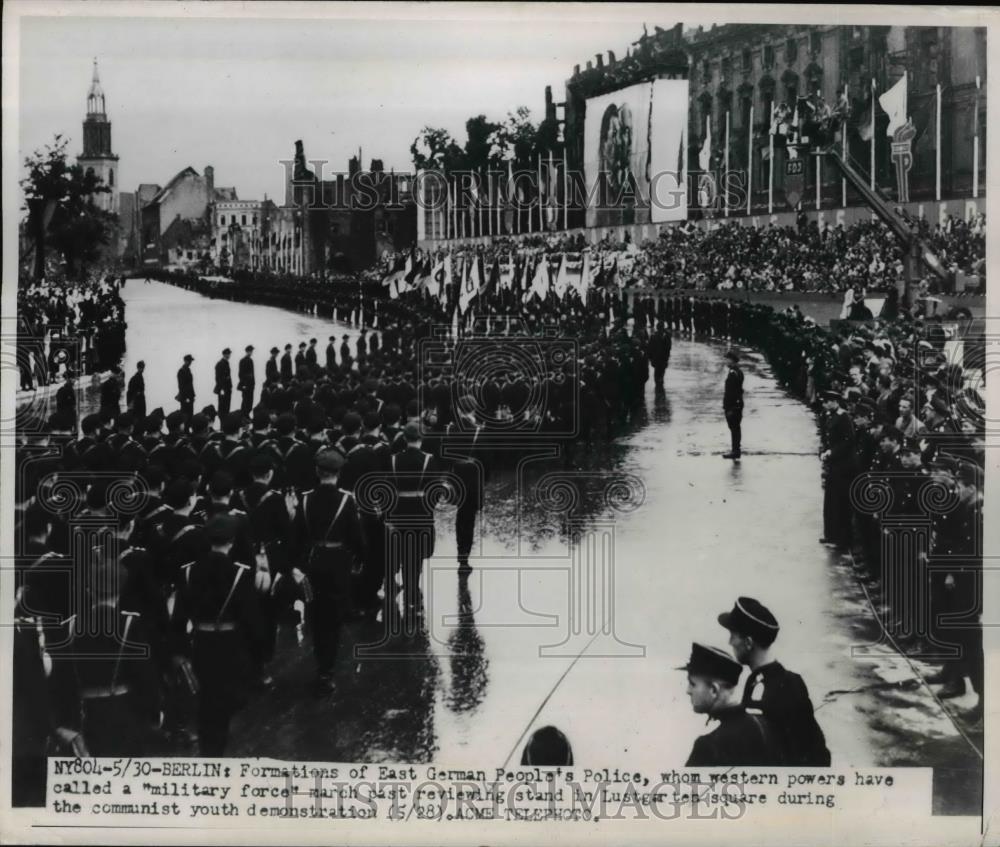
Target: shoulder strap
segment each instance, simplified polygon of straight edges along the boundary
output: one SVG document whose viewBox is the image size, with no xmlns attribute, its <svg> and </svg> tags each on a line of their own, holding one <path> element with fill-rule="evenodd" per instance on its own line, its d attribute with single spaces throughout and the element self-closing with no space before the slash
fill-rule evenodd
<svg viewBox="0 0 1000 847">
<path fill-rule="evenodd" d="M 244 573 L 249 570 L 249 566 L 239 563 L 234 563 L 237 571 L 227 596 L 216 618 L 216 624 L 220 621 L 228 606 L 239 582 Z"/>
</svg>

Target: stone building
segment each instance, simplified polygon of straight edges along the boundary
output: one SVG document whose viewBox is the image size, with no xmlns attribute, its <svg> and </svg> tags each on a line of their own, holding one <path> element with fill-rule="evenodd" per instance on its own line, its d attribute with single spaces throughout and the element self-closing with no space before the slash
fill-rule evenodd
<svg viewBox="0 0 1000 847">
<path fill-rule="evenodd" d="M 218 200 L 211 205 L 208 213 L 212 231 L 210 252 L 213 264 L 223 269 L 242 269 L 257 270 L 261 268 L 262 252 L 262 241 L 261 236 L 263 221 L 261 201 L 247 200 Z"/>
<path fill-rule="evenodd" d="M 914 201 L 933 200 L 936 193 L 936 90 L 942 85 L 941 150 L 941 198 L 971 197 L 973 181 L 974 133 L 979 134 L 978 194 L 984 193 L 986 136 L 986 34 L 984 28 L 958 27 L 838 26 L 759 24 L 729 24 L 685 31 L 680 23 L 668 30 L 657 27 L 652 35 L 645 31 L 621 59 L 611 52 L 577 67 L 565 86 L 564 133 L 569 168 L 582 170 L 586 99 L 656 78 L 687 78 L 689 83 L 687 147 L 690 197 L 691 173 L 696 172 L 708 125 L 710 129 L 713 167 L 721 167 L 726 147 L 726 114 L 729 118 L 729 165 L 750 188 L 752 213 L 767 212 L 770 177 L 769 146 L 772 106 L 795 105 L 797 98 L 819 94 L 828 105 L 835 106 L 845 90 L 851 113 L 848 132 L 848 155 L 863 175 L 869 175 L 870 139 L 875 138 L 875 184 L 889 196 L 894 196 L 895 180 L 886 133 L 887 115 L 876 105 L 874 132 L 871 127 L 872 97 L 882 95 L 906 73 L 908 82 L 908 114 L 916 127 L 909 194 Z M 815 209 L 816 183 L 820 182 L 820 209 L 859 205 L 862 199 L 844 185 L 834 163 L 805 162 L 802 208 Z M 785 211 L 785 152 L 778 147 L 773 168 L 775 211 Z M 583 209 L 570 209 L 570 227 L 583 226 Z"/>
</svg>

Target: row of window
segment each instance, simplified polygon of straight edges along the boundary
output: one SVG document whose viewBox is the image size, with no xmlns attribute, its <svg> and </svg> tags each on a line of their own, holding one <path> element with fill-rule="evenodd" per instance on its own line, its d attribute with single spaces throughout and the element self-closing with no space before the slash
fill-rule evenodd
<svg viewBox="0 0 1000 847">
<path fill-rule="evenodd" d="M 785 64 L 793 64 L 798 58 L 798 39 L 790 38 L 785 41 Z M 763 49 L 762 66 L 765 71 L 775 67 L 775 49 L 773 45 L 765 45 Z M 816 56 L 822 51 L 822 32 L 811 32 L 809 36 L 809 49 L 811 55 Z M 741 57 L 741 70 L 745 73 L 750 73 L 752 69 L 752 49 L 743 49 Z M 732 57 L 727 56 L 721 60 L 721 74 L 724 80 L 731 77 L 733 61 Z M 711 64 L 709 59 L 703 59 L 702 68 L 703 81 L 707 83 L 711 82 Z"/>
<path fill-rule="evenodd" d="M 219 225 L 224 227 L 227 223 L 227 216 L 224 214 L 219 214 Z M 240 221 L 241 225 L 247 225 L 247 214 L 240 214 Z M 256 226 L 258 222 L 256 213 L 251 216 L 252 220 L 252 225 Z M 233 214 L 231 217 L 230 223 L 235 223 L 237 215 Z"/>
</svg>

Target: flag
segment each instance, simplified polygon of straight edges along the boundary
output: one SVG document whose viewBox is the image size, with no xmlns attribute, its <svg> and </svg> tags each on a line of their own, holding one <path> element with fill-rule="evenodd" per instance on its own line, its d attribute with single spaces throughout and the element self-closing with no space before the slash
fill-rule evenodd
<svg viewBox="0 0 1000 847">
<path fill-rule="evenodd" d="M 485 284 L 482 292 L 488 297 L 493 296 L 499 291 L 500 283 L 500 271 L 498 258 L 494 260 L 488 279 Z"/>
<path fill-rule="evenodd" d="M 406 269 L 406 260 L 401 256 L 398 255 L 388 275 L 383 280 L 383 285 L 387 287 L 391 287 L 397 279 L 402 279 Z"/>
<path fill-rule="evenodd" d="M 905 72 L 901 79 L 887 91 L 879 97 L 879 104 L 889 117 L 889 123 L 886 130 L 887 136 L 892 137 L 897 129 L 906 124 L 907 120 L 907 79 Z"/>
<path fill-rule="evenodd" d="M 590 284 L 591 269 L 590 262 L 590 252 L 586 250 L 583 254 L 582 266 L 579 279 L 575 286 L 580 295 L 581 299 L 585 301 L 588 288 Z"/>
<path fill-rule="evenodd" d="M 478 295 L 481 285 L 482 276 L 480 270 L 480 260 L 477 258 L 472 261 L 472 269 L 470 273 L 464 275 L 462 289 L 459 296 L 459 306 L 464 315 L 465 314 L 474 297 Z"/>
<path fill-rule="evenodd" d="M 425 285 L 427 293 L 434 298 L 440 298 L 445 282 L 446 275 L 444 265 L 444 260 L 439 260 L 434 266 L 432 271 L 426 281 Z"/>
<path fill-rule="evenodd" d="M 593 280 L 593 287 L 596 289 L 603 289 L 607 283 L 607 278 L 604 266 L 604 257 L 602 253 L 599 267 Z"/>
<path fill-rule="evenodd" d="M 566 265 L 566 255 L 565 252 L 562 256 L 556 276 L 554 287 L 555 292 L 557 297 L 562 300 L 569 286 L 568 275 Z"/>
<path fill-rule="evenodd" d="M 706 116 L 705 138 L 699 156 L 699 166 L 702 171 L 707 171 L 711 169 L 711 132 L 710 117 Z"/>
<path fill-rule="evenodd" d="M 538 259 L 535 269 L 531 285 L 525 293 L 522 302 L 527 303 L 533 295 L 543 300 L 547 295 L 550 285 L 548 264 L 547 259 L 543 253 Z"/>
<path fill-rule="evenodd" d="M 453 296 L 452 258 L 450 252 L 444 261 L 444 278 L 443 287 L 441 293 L 441 301 L 444 303 L 450 302 Z"/>
</svg>

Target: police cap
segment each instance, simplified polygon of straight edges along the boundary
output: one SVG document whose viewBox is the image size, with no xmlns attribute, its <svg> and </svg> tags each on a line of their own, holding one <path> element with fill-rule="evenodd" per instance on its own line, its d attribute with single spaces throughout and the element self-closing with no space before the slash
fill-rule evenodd
<svg viewBox="0 0 1000 847">
<path fill-rule="evenodd" d="M 239 526 L 239 521 L 237 517 L 233 515 L 225 513 L 220 513 L 209 519 L 205 526 L 205 532 L 210 542 L 216 544 L 224 544 L 234 540 Z"/>
<path fill-rule="evenodd" d="M 420 441 L 422 437 L 419 425 L 411 422 L 405 425 L 403 429 L 403 438 L 409 443 Z"/>
<path fill-rule="evenodd" d="M 346 460 L 344 456 L 339 450 L 332 448 L 328 448 L 319 451 L 316 456 L 316 464 L 318 469 L 324 471 L 332 473 L 338 472 L 343 466 Z"/>
<path fill-rule="evenodd" d="M 729 685 L 735 685 L 739 680 L 742 670 L 740 663 L 722 649 L 697 643 L 692 643 L 691 655 L 686 665 L 676 669 L 686 671 L 691 675 L 702 676 L 723 681 Z"/>
<path fill-rule="evenodd" d="M 722 613 L 718 616 L 718 622 L 727 629 L 742 635 L 752 637 L 763 646 L 769 646 L 776 638 L 779 631 L 779 625 L 775 617 L 765 606 L 755 599 L 747 597 L 738 597 L 731 611 Z"/>
<path fill-rule="evenodd" d="M 276 347 L 272 347 L 269 352 L 273 355 L 278 353 L 280 352 L 278 348 Z"/>
</svg>

